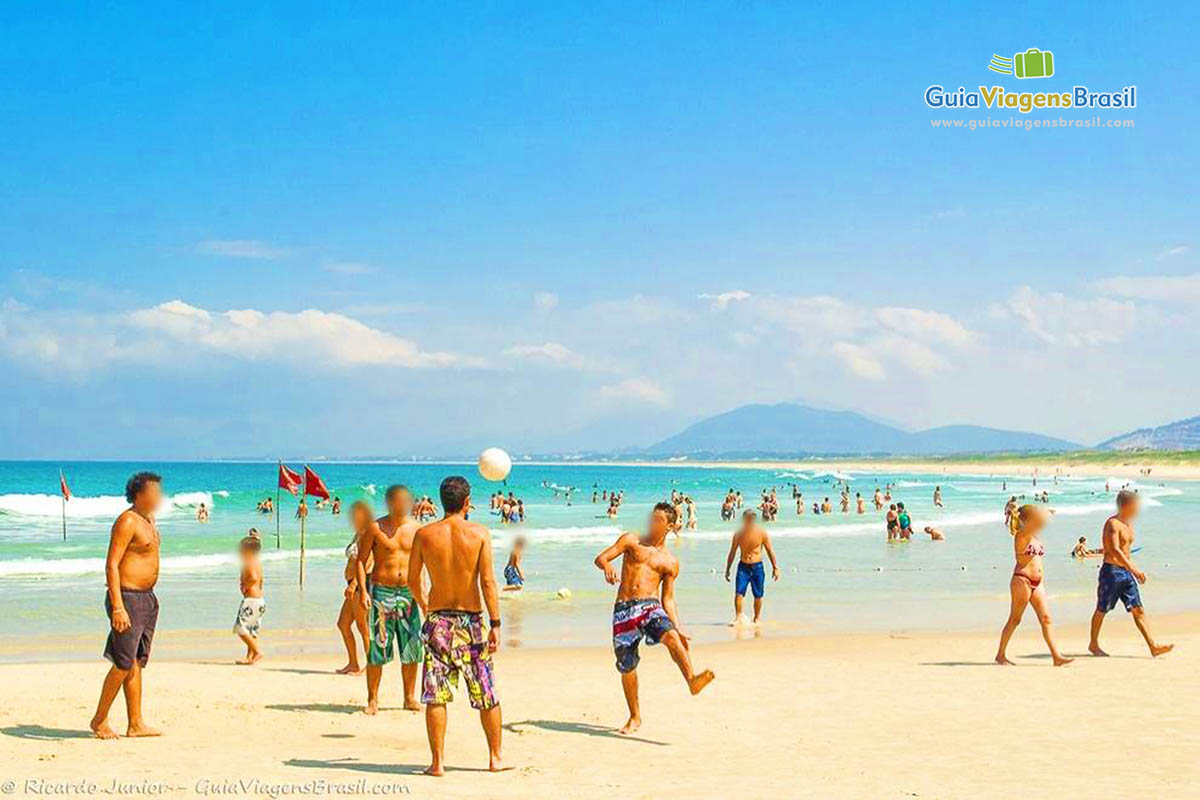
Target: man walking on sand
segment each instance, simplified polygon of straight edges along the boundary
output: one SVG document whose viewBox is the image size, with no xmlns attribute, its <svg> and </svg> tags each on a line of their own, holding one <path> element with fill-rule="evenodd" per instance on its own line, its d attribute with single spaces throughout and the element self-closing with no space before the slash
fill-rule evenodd
<svg viewBox="0 0 1200 800">
<path fill-rule="evenodd" d="M 636 668 L 640 660 L 639 645 L 643 637 L 650 646 L 662 642 L 679 668 L 693 695 L 699 694 L 715 676 L 709 669 L 694 675 L 689 655 L 689 638 L 681 632 L 673 588 L 679 573 L 678 561 L 665 545 L 666 536 L 674 527 L 678 516 L 670 503 L 659 502 L 651 512 L 647 535 L 640 537 L 634 533 L 624 533 L 609 547 L 597 556 L 594 563 L 604 574 L 608 584 L 619 584 L 613 615 L 612 632 L 616 663 L 630 716 L 618 733 L 629 734 L 640 728 L 641 721 Z M 622 556 L 622 569 L 619 577 L 611 562 Z"/>
<path fill-rule="evenodd" d="M 754 610 L 753 625 L 759 626 L 765 588 L 765 572 L 762 561 L 764 549 L 772 564 L 772 579 L 777 582 L 780 574 L 769 535 L 765 529 L 757 523 L 756 515 L 752 510 L 743 513 L 743 523 L 733 536 L 727 559 L 725 578 L 728 583 L 731 579 L 730 573 L 736 553 L 740 551 L 735 588 L 733 626 L 746 622 L 743 610 L 744 599 L 747 589 L 752 590 Z"/>
<path fill-rule="evenodd" d="M 106 562 L 106 592 L 105 607 L 111 624 L 104 655 L 113 664 L 105 678 L 97 708 L 89 727 L 99 739 L 114 739 L 118 736 L 107 723 L 109 712 L 118 692 L 124 691 L 128 722 L 126 735 L 130 737 L 159 736 L 160 732 L 148 726 L 143 718 L 141 704 L 142 670 L 148 662 L 159 608 L 154 591 L 159 571 L 160 539 L 154 516 L 162 498 L 160 475 L 140 471 L 126 483 L 126 497 L 131 507 L 120 514 L 112 526 Z"/>
<path fill-rule="evenodd" d="M 1173 644 L 1156 644 L 1146 621 L 1138 586 L 1146 582 L 1146 575 L 1134 565 L 1131 556 L 1134 533 L 1132 523 L 1140 509 L 1140 498 L 1134 491 L 1122 490 L 1116 495 L 1117 513 L 1107 520 L 1102 531 L 1103 563 L 1098 574 L 1097 606 L 1092 618 L 1089 651 L 1095 656 L 1108 656 L 1099 646 L 1099 635 L 1106 613 L 1114 608 L 1119 599 L 1132 616 L 1136 626 L 1146 642 L 1152 656 L 1157 657 L 1173 649 Z"/>
<path fill-rule="evenodd" d="M 367 694 L 366 715 L 377 714 L 379 689 L 384 665 L 392 661 L 398 650 L 400 656 L 405 710 L 419 711 L 421 707 L 416 698 L 415 688 L 418 665 L 422 659 L 421 620 L 417 605 L 408 586 L 408 570 L 413 541 L 418 525 L 411 517 L 412 498 L 408 488 L 394 484 L 384 493 L 388 514 L 372 522 L 370 508 L 364 501 L 356 501 L 350 508 L 356 529 L 361 530 L 358 546 L 357 574 L 360 586 L 370 586 L 361 596 L 368 613 Z M 373 559 L 374 565 L 367 582 L 367 564 Z"/>
<path fill-rule="evenodd" d="M 451 701 L 461 673 L 466 683 L 470 704 L 479 711 L 489 750 L 489 769 L 494 772 L 504 769 L 501 756 L 501 711 L 494 687 L 492 655 L 500 646 L 499 596 L 493 570 L 493 556 L 489 531 L 484 526 L 467 521 L 465 516 L 470 507 L 470 485 L 464 477 L 452 476 L 443 480 L 439 489 L 444 518 L 416 530 L 408 568 L 408 585 L 427 619 L 422 630 L 424 657 L 422 702 L 426 703 L 425 716 L 432 763 L 425 773 L 440 777 L 444 771 L 444 744 L 447 720 L 446 704 Z M 422 568 L 428 571 L 431 586 L 427 597 L 422 582 Z M 486 638 L 483 630 L 482 609 L 485 604 L 490 619 Z"/>
</svg>

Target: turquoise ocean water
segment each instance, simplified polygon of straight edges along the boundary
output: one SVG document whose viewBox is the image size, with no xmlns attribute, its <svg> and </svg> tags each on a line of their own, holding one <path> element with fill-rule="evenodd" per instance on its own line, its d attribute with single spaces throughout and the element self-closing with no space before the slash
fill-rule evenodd
<svg viewBox="0 0 1200 800">
<path fill-rule="evenodd" d="M 314 466 L 344 503 L 366 498 L 382 513 L 382 490 L 397 481 L 435 498 L 439 480 L 449 474 L 466 474 L 475 488 L 476 518 L 492 526 L 500 571 L 512 535 L 520 529 L 531 542 L 524 565 L 529 581 L 521 596 L 502 599 L 510 644 L 546 646 L 606 643 L 613 591 L 590 562 L 622 530 L 640 530 L 651 505 L 677 489 L 697 500 L 699 527 L 670 543 L 683 565 L 677 595 L 685 624 L 699 641 L 732 637 L 730 587 L 722 576 L 732 525 L 720 521 L 719 504 L 728 488 L 738 489 L 753 504 L 764 488 L 778 487 L 782 510 L 770 526 L 784 575 L 777 584 L 768 584 L 765 636 L 817 632 L 1000 627 L 1006 612 L 1013 551 L 1002 518 L 1007 496 L 1034 493 L 1029 476 L 858 472 L 700 467 L 672 464 L 657 467 L 517 464 L 503 489 L 524 498 L 528 517 L 522 526 L 503 526 L 486 511 L 488 494 L 501 486 L 481 479 L 472 464 L 324 463 Z M 72 463 L 0 462 L 0 635 L 103 634 L 103 561 L 110 523 L 124 507 L 123 482 L 137 469 L 160 472 L 169 499 L 162 512 L 161 630 L 229 630 L 238 601 L 237 540 L 253 525 L 262 531 L 268 612 L 265 637 L 273 629 L 331 629 L 341 600 L 343 549 L 351 537 L 347 518 L 313 508 L 307 528 L 307 585 L 298 587 L 298 534 L 293 497 L 282 495 L 280 549 L 275 547 L 275 519 L 255 512 L 256 501 L 274 493 L 275 463 Z M 1200 609 L 1200 483 L 1147 480 L 1134 484 L 1146 499 L 1139 525 L 1139 563 L 1151 578 L 1143 594 L 1151 613 Z M 1045 535 L 1047 582 L 1055 615 L 1061 623 L 1085 620 L 1093 603 L 1096 559 L 1076 563 L 1067 554 L 1079 535 L 1095 546 L 1121 480 L 1079 476 L 1041 476 L 1036 491 L 1047 491 L 1056 516 Z M 887 484 L 912 513 L 915 529 L 931 523 L 946 533 L 946 541 L 886 544 L 882 516 L 868 502 L 875 488 Z M 867 498 L 869 512 L 813 516 L 810 503 L 828 495 L 836 506 L 840 479 Z M 593 487 L 627 493 L 618 522 L 604 517 L 604 503 L 591 503 Z M 76 495 L 67 505 L 68 540 L 62 540 L 57 476 L 62 466 Z M 799 484 L 810 510 L 798 518 L 791 500 L 790 483 Z M 213 509 L 209 524 L 196 523 L 194 510 L 201 501 Z M 946 508 L 933 508 L 933 486 L 941 485 Z M 576 487 L 568 506 L 563 487 Z"/>
</svg>

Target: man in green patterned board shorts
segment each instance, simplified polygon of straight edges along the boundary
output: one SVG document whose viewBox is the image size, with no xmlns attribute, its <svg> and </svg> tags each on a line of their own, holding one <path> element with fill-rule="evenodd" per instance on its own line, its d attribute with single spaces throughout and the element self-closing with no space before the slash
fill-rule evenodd
<svg viewBox="0 0 1200 800">
<path fill-rule="evenodd" d="M 375 714 L 378 709 L 379 688 L 384 665 L 392 661 L 399 653 L 404 689 L 404 708 L 416 711 L 422 709 L 416 698 L 416 681 L 418 666 L 423 660 L 420 612 L 407 585 L 408 564 L 417 523 L 411 518 L 412 498 L 406 487 L 395 485 L 388 488 L 385 497 L 389 514 L 376 520 L 369 505 L 363 501 L 356 502 L 351 508 L 351 519 L 358 536 L 358 574 L 360 585 L 369 585 L 369 591 L 361 596 L 368 612 L 367 703 L 364 713 Z M 374 565 L 368 582 L 366 573 L 366 564 L 373 557 Z"/>
</svg>

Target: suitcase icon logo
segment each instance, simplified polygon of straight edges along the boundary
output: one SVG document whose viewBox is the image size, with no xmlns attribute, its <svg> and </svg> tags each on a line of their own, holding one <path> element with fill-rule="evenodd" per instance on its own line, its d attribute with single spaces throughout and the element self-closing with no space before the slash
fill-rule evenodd
<svg viewBox="0 0 1200 800">
<path fill-rule="evenodd" d="M 1022 53 L 1017 53 L 1010 58 L 994 54 L 988 66 L 989 70 L 1003 74 L 1013 75 L 1019 79 L 1040 78 L 1050 77 L 1054 75 L 1054 60 L 1052 51 L 1043 51 L 1036 48 L 1031 48 Z"/>
</svg>

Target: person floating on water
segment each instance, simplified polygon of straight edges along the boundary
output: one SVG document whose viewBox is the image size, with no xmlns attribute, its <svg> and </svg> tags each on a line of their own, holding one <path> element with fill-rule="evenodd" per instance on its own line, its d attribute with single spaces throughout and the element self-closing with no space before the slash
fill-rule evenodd
<svg viewBox="0 0 1200 800">
<path fill-rule="evenodd" d="M 262 653 L 257 641 L 262 620 L 266 612 L 266 606 L 263 594 L 263 576 L 259 555 L 261 548 L 261 541 L 257 529 L 251 528 L 247 536 L 240 540 L 238 550 L 241 562 L 239 585 L 242 597 L 232 631 L 239 637 L 246 646 L 247 650 L 245 657 L 236 663 L 243 665 L 251 665 L 262 659 Z"/>
<path fill-rule="evenodd" d="M 1121 489 L 1116 498 L 1117 512 L 1104 523 L 1102 537 L 1104 563 L 1098 572 L 1097 605 L 1091 621 L 1089 651 L 1095 656 L 1108 656 L 1099 643 L 1099 636 L 1105 616 L 1120 601 L 1133 618 L 1135 625 L 1143 637 L 1152 656 L 1156 657 L 1172 651 L 1174 644 L 1157 644 L 1150 631 L 1145 616 L 1139 588 L 1148 578 L 1132 561 L 1131 550 L 1135 536 L 1132 524 L 1140 510 L 1140 499 L 1136 492 Z"/>
<path fill-rule="evenodd" d="M 754 614 L 752 625 L 760 625 L 763 600 L 765 592 L 765 573 L 762 561 L 764 549 L 772 564 L 772 580 L 778 581 L 780 573 L 769 535 L 763 526 L 758 525 L 755 513 L 749 510 L 743 513 L 742 525 L 733 535 L 725 569 L 725 580 L 730 581 L 730 573 L 735 555 L 740 551 L 735 588 L 733 625 L 746 623 L 743 611 L 744 598 L 748 588 L 752 591 L 754 599 Z"/>
<path fill-rule="evenodd" d="M 607 582 L 618 587 L 612 622 L 613 647 L 629 714 L 628 719 L 618 732 L 629 735 L 641 726 L 637 668 L 640 659 L 639 645 L 643 637 L 649 645 L 663 643 L 678 667 L 692 695 L 697 695 L 715 678 L 711 670 L 694 673 L 689 653 L 689 638 L 681 632 L 674 592 L 680 564 L 666 546 L 666 537 L 677 522 L 675 509 L 669 502 L 658 502 L 651 511 L 647 533 L 643 537 L 627 531 L 595 558 L 594 563 L 604 574 Z M 619 557 L 623 560 L 619 576 L 611 563 Z"/>
<path fill-rule="evenodd" d="M 1051 619 L 1048 611 L 1044 578 L 1043 561 L 1045 547 L 1038 535 L 1048 522 L 1050 514 L 1047 510 L 1028 504 L 1020 507 L 1015 514 L 1018 522 L 1013 538 L 1016 565 L 1010 580 L 1011 607 L 1009 616 L 1003 628 L 995 661 L 1002 665 L 1013 665 L 1006 655 L 1006 650 L 1012 635 L 1020 623 L 1027 606 L 1032 605 L 1040 623 L 1043 636 L 1049 649 L 1055 666 L 1061 666 L 1071 663 L 1074 659 L 1064 657 L 1057 648 L 1052 635 Z"/>
</svg>

